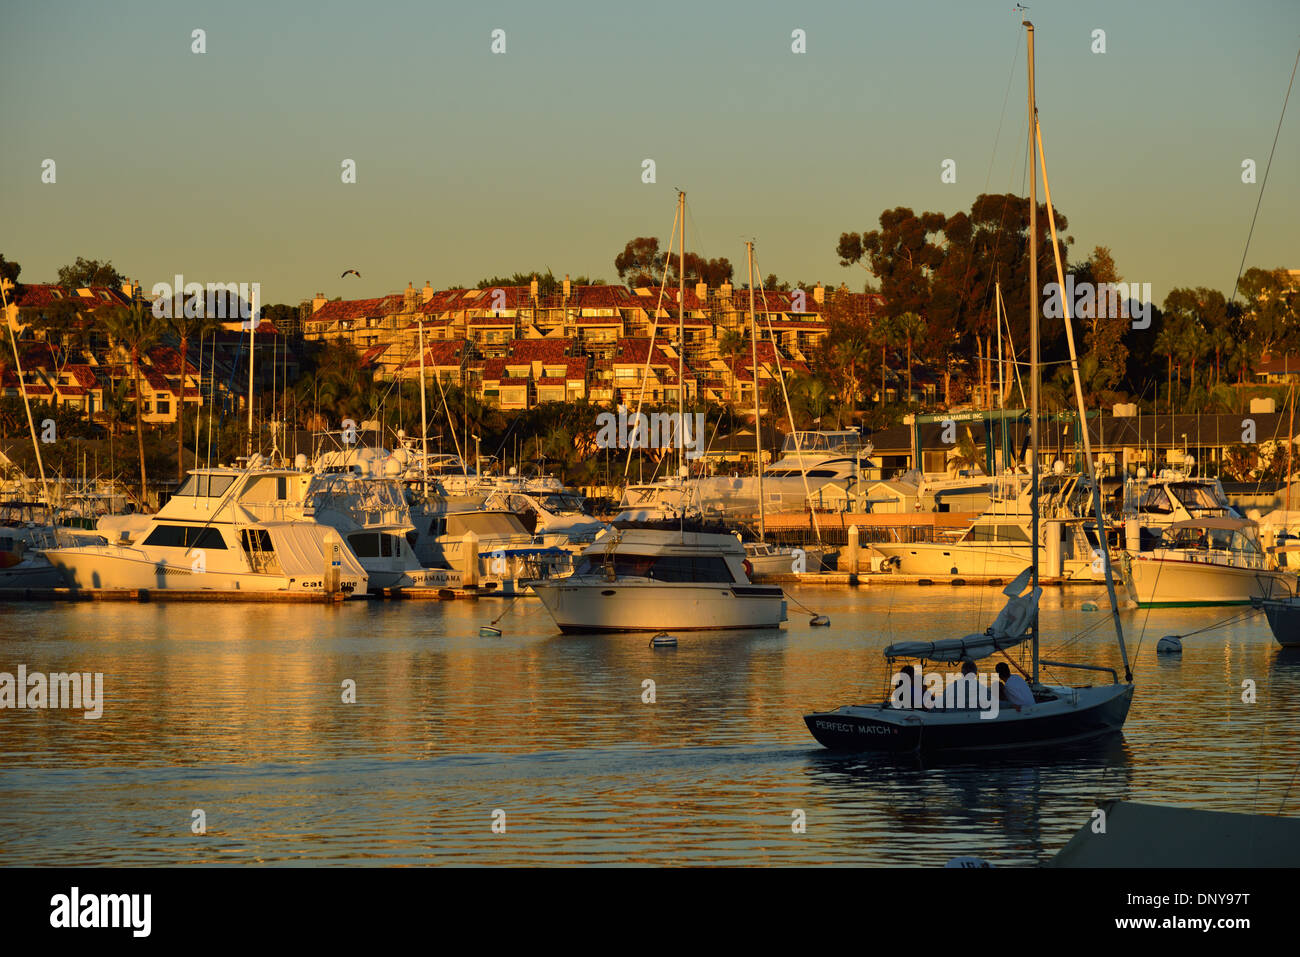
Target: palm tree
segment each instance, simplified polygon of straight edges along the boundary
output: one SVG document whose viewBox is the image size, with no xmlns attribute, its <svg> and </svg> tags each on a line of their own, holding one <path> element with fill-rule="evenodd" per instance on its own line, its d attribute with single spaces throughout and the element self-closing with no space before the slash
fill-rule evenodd
<svg viewBox="0 0 1300 957">
<path fill-rule="evenodd" d="M 913 390 L 913 383 L 912 374 L 913 370 L 912 349 L 914 340 L 926 331 L 925 321 L 917 314 L 912 312 L 905 312 L 895 319 L 897 333 L 906 340 L 907 354 L 907 403 L 911 405 Z"/>
<path fill-rule="evenodd" d="M 105 329 L 118 347 L 126 350 L 130 358 L 135 395 L 135 427 L 137 438 L 140 472 L 140 496 L 142 504 L 145 500 L 147 480 L 142 425 L 140 412 L 142 401 L 140 369 L 140 355 L 158 341 L 162 325 L 151 309 L 141 302 L 111 310 L 105 317 Z"/>
<path fill-rule="evenodd" d="M 870 345 L 864 335 L 854 334 L 842 339 L 833 346 L 832 353 L 833 359 L 844 384 L 843 398 L 849 405 L 851 412 L 856 409 L 856 402 L 860 388 L 858 369 L 868 361 Z"/>
<path fill-rule="evenodd" d="M 898 319 L 883 313 L 876 321 L 873 336 L 881 348 L 882 359 L 880 403 L 882 410 L 886 404 L 887 349 L 896 345 L 900 338 L 899 334 Z"/>
<path fill-rule="evenodd" d="M 732 360 L 728 364 L 731 373 L 732 385 L 731 389 L 733 404 L 738 400 L 737 394 L 737 378 L 735 370 L 736 359 L 744 353 L 747 345 L 746 338 L 740 330 L 727 330 L 719 339 L 718 346 L 720 354 L 725 358 Z"/>
</svg>

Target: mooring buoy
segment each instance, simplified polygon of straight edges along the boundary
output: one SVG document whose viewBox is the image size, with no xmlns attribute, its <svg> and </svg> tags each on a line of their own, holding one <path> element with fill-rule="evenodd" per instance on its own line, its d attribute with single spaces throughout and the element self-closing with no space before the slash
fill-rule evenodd
<svg viewBox="0 0 1300 957">
<path fill-rule="evenodd" d="M 664 632 L 660 632 L 653 637 L 650 643 L 651 647 L 675 647 L 678 642 L 676 637 Z"/>
<path fill-rule="evenodd" d="M 1181 655 L 1183 649 L 1182 646 L 1181 636 L 1173 635 L 1166 635 L 1159 640 L 1156 647 L 1157 654 Z"/>
</svg>

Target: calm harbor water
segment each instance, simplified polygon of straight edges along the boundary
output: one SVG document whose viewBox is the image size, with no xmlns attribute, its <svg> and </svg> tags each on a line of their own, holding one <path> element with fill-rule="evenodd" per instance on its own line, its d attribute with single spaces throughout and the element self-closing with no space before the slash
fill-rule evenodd
<svg viewBox="0 0 1300 957">
<path fill-rule="evenodd" d="M 969 853 L 1001 865 L 1033 865 L 1050 858 L 1086 820 L 1098 796 L 1218 809 L 1300 814 L 1300 781 L 1288 796 L 1300 759 L 1294 709 L 1300 697 L 1300 655 L 1282 651 L 1257 615 L 1186 639 L 1182 659 L 1156 659 L 1156 639 L 1229 618 L 1234 609 L 1127 610 L 1122 617 L 1136 659 L 1137 695 L 1122 739 L 1023 759 L 997 758 L 936 764 L 832 755 L 813 742 L 801 720 L 806 710 L 880 698 L 886 675 L 880 651 L 890 640 L 945 637 L 983 630 L 1004 601 L 997 588 L 869 586 L 856 589 L 802 587 L 792 594 L 833 621 L 815 630 L 799 612 L 782 632 L 682 636 L 677 649 L 650 649 L 647 636 L 560 637 L 536 601 L 521 601 L 501 620 L 502 638 L 478 638 L 478 627 L 506 611 L 506 602 L 352 602 L 339 607 L 298 605 L 0 604 L 0 672 L 104 672 L 103 717 L 86 721 L 80 711 L 0 709 L 0 864 L 810 864 L 937 865 Z M 1045 656 L 1084 631 L 1059 657 L 1119 666 L 1107 613 L 1079 610 L 1088 599 L 1105 606 L 1104 588 L 1048 589 L 1042 607 Z M 190 832 L 195 808 L 206 814 L 207 834 Z M 343 703 L 342 684 L 355 681 L 356 703 Z M 1257 702 L 1242 703 L 1246 680 L 1255 682 Z M 505 812 L 505 833 L 493 833 L 493 811 Z M 645 679 L 655 681 L 655 703 L 643 703 Z M 791 831 L 796 809 L 807 816 L 804 833 Z"/>
</svg>

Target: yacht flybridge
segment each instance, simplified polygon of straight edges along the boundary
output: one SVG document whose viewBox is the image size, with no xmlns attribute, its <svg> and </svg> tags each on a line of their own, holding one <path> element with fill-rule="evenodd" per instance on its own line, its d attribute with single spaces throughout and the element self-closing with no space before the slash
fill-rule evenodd
<svg viewBox="0 0 1300 957">
<path fill-rule="evenodd" d="M 62 571 L 70 587 L 77 589 L 144 589 L 182 591 L 289 592 L 299 594 L 365 595 L 368 585 L 368 574 L 338 530 L 317 520 L 307 498 L 314 477 L 311 473 L 279 468 L 216 468 L 194 470 L 174 496 L 155 514 L 118 528 L 115 540 L 100 544 L 45 549 L 45 557 Z"/>
<path fill-rule="evenodd" d="M 579 565 L 570 577 L 533 582 L 533 590 L 563 633 L 777 628 L 787 617 L 783 589 L 752 584 L 745 571 L 746 554 L 738 538 L 720 526 L 674 520 L 658 522 L 617 521 L 582 552 Z"/>
</svg>

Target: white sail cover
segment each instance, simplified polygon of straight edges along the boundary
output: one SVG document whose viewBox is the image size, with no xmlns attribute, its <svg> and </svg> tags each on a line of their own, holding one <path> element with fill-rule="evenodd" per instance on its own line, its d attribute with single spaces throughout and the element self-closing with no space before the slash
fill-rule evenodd
<svg viewBox="0 0 1300 957">
<path fill-rule="evenodd" d="M 1027 569 L 1002 590 L 1009 600 L 986 633 L 935 641 L 914 641 L 894 643 L 887 647 L 884 653 L 886 658 L 910 657 L 939 662 L 955 662 L 965 660 L 978 660 L 1004 649 L 1016 646 L 1029 638 L 1029 629 L 1033 621 L 1042 592 L 1042 588 L 1035 588 L 1025 595 L 1020 594 L 1030 582 L 1031 570 Z"/>
</svg>

